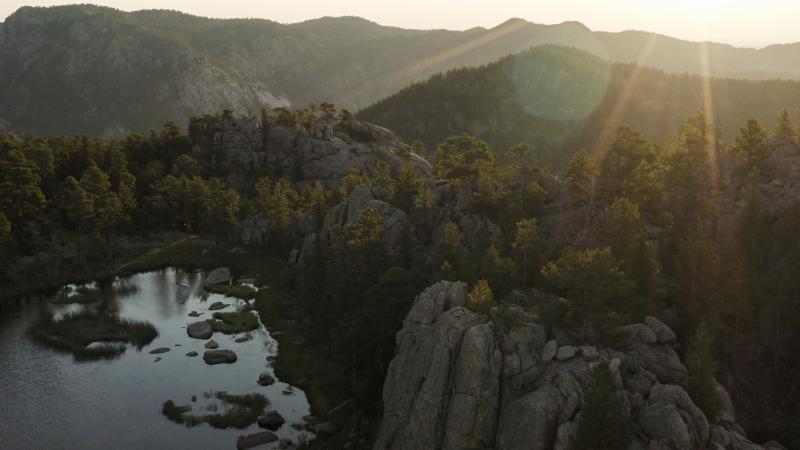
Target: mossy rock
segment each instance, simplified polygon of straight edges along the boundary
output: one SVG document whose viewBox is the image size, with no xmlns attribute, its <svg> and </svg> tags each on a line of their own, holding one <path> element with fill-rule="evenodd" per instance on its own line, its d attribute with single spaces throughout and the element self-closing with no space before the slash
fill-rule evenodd
<svg viewBox="0 0 800 450">
<path fill-rule="evenodd" d="M 257 316 L 253 312 L 249 311 L 227 312 L 220 312 L 214 313 L 213 318 L 208 321 L 214 331 L 229 334 L 233 334 L 251 331 L 258 329 L 260 324 Z"/>
</svg>

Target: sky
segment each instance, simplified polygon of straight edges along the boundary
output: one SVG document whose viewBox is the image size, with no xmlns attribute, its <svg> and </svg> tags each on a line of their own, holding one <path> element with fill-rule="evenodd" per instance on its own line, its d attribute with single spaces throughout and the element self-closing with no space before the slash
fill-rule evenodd
<svg viewBox="0 0 800 450">
<path fill-rule="evenodd" d="M 594 30 L 617 31 L 632 29 L 655 32 L 693 41 L 707 40 L 749 47 L 762 47 L 770 44 L 800 42 L 800 0 L 505 0 L 211 0 L 96 0 L 94 3 L 129 11 L 143 9 L 172 9 L 209 17 L 253 17 L 291 23 L 324 16 L 355 15 L 386 25 L 420 29 L 440 28 L 462 30 L 478 26 L 493 27 L 512 17 L 516 17 L 539 23 L 551 24 L 571 20 L 580 21 Z M 0 18 L 5 18 L 21 6 L 43 6 L 74 3 L 76 1 L 0 0 Z"/>
</svg>

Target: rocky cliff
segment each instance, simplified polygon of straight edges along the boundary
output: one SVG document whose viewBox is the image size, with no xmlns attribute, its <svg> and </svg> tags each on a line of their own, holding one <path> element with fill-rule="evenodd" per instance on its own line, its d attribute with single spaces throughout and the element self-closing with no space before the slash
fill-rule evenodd
<svg viewBox="0 0 800 450">
<path fill-rule="evenodd" d="M 551 335 L 531 317 L 518 310 L 525 322 L 514 326 L 498 322 L 466 308 L 466 284 L 442 281 L 426 289 L 415 301 L 397 337 L 396 355 L 390 364 L 383 391 L 384 415 L 375 446 L 375 450 L 450 449 L 491 449 L 504 450 L 527 449 L 572 449 L 582 411 L 582 391 L 590 381 L 592 367 L 607 361 L 614 376 L 634 437 L 628 449 L 667 450 L 705 449 L 734 450 L 783 449 L 775 442 L 757 445 L 748 440 L 743 429 L 737 425 L 729 397 L 720 385 L 717 391 L 723 407 L 718 417 L 709 418 L 698 408 L 681 385 L 688 372 L 672 346 L 676 339 L 671 329 L 653 316 L 627 327 L 629 336 L 621 349 L 579 345 Z"/>
<path fill-rule="evenodd" d="M 213 135 L 213 145 L 215 152 L 225 155 L 227 159 L 237 165 L 243 174 L 259 175 L 265 173 L 278 178 L 284 177 L 298 183 L 319 183 L 328 188 L 338 185 L 344 177 L 353 170 L 368 176 L 374 176 L 378 162 L 385 163 L 395 175 L 405 160 L 411 161 L 422 174 L 427 174 L 431 166 L 425 159 L 411 152 L 410 147 L 401 141 L 390 130 L 370 124 L 350 119 L 337 119 L 318 112 L 310 124 L 289 126 L 269 117 L 265 123 L 254 117 L 243 117 L 236 119 L 223 119 L 220 130 Z"/>
</svg>

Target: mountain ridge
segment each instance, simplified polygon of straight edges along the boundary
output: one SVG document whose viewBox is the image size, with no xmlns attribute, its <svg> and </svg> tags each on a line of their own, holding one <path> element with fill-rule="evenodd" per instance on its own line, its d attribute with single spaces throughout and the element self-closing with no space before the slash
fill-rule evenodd
<svg viewBox="0 0 800 450">
<path fill-rule="evenodd" d="M 498 153 L 520 142 L 531 144 L 544 162 L 563 169 L 573 151 L 580 148 L 596 151 L 605 144 L 603 136 L 609 122 L 632 125 L 656 142 L 668 144 L 680 122 L 704 106 L 705 84 L 699 76 L 690 74 L 672 74 L 656 69 L 621 63 L 610 63 L 585 51 L 559 46 L 540 46 L 481 66 L 451 70 L 410 86 L 358 112 L 359 119 L 391 129 L 408 142 L 420 140 L 431 149 L 447 137 L 467 132 L 488 142 Z M 784 109 L 794 117 L 800 116 L 800 82 L 785 80 L 763 80 L 713 79 L 708 83 L 717 125 L 729 141 L 733 140 L 735 131 L 751 117 L 771 125 Z"/>
<path fill-rule="evenodd" d="M 590 31 L 585 25 L 572 21 L 551 25 L 536 24 L 522 19 L 511 19 L 490 29 L 476 28 L 464 31 L 414 30 L 384 26 L 366 19 L 353 17 L 326 17 L 287 25 L 266 19 L 212 19 L 169 10 L 144 10 L 132 12 L 90 5 L 48 7 L 22 7 L 0 24 L 0 117 L 20 132 L 41 134 L 82 133 L 93 135 L 114 135 L 126 131 L 142 132 L 171 120 L 182 122 L 190 116 L 226 109 L 244 112 L 285 105 L 301 106 L 328 101 L 349 109 L 359 109 L 393 94 L 411 84 L 448 70 L 483 65 L 534 46 L 553 44 L 577 48 L 614 62 L 633 62 L 671 72 L 702 73 L 699 55 L 700 44 L 636 31 L 616 33 Z M 800 44 L 773 46 L 763 50 L 737 48 L 720 44 L 707 44 L 712 76 L 761 78 L 800 78 Z"/>
</svg>

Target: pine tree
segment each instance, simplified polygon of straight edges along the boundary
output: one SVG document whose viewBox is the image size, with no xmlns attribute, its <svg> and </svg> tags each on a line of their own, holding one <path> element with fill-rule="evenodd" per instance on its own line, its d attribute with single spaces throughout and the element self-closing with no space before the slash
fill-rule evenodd
<svg viewBox="0 0 800 450">
<path fill-rule="evenodd" d="M 522 257 L 522 284 L 523 288 L 527 288 L 529 259 L 530 254 L 535 251 L 540 239 L 536 219 L 521 219 L 516 225 L 516 232 L 513 244 L 514 249 L 521 253 Z"/>
<path fill-rule="evenodd" d="M 585 338 L 591 340 L 603 339 L 610 337 L 615 328 L 629 322 L 628 316 L 638 309 L 633 293 L 634 286 L 620 269 L 620 262 L 615 259 L 608 247 L 584 250 L 567 249 L 556 261 L 548 262 L 542 269 L 541 273 L 543 278 L 556 292 L 570 300 L 566 305 L 562 320 L 562 325 L 578 332 Z"/>
<path fill-rule="evenodd" d="M 741 171 L 746 174 L 754 170 L 765 176 L 765 164 L 771 150 L 767 142 L 767 136 L 760 123 L 754 119 L 749 119 L 744 126 L 740 129 L 736 139 L 734 147 L 732 149 L 733 153 L 739 157 L 742 162 L 742 166 Z"/>
<path fill-rule="evenodd" d="M 479 279 L 476 283 L 472 290 L 468 293 L 467 302 L 467 306 L 474 311 L 482 313 L 487 313 L 491 307 L 495 305 L 494 296 L 487 279 Z"/>
<path fill-rule="evenodd" d="M 10 262 L 11 258 L 10 258 L 14 244 L 14 240 L 11 223 L 1 211 L 0 214 L 0 268 L 2 268 L 4 263 Z"/>
<path fill-rule="evenodd" d="M 643 162 L 653 160 L 655 156 L 655 151 L 653 147 L 640 132 L 628 125 L 622 125 L 617 128 L 615 137 L 609 148 L 603 156 L 600 166 L 598 180 L 599 190 L 602 194 L 604 199 L 610 199 L 624 195 L 629 179 L 639 165 Z"/>
<path fill-rule="evenodd" d="M 91 225 L 94 214 L 94 205 L 90 196 L 81 185 L 74 177 L 68 176 L 61 185 L 57 199 L 59 205 L 63 212 L 65 224 L 68 228 L 74 227 L 81 231 L 86 231 Z"/>
<path fill-rule="evenodd" d="M 788 111 L 784 109 L 779 116 L 775 129 L 773 131 L 773 135 L 776 136 L 785 137 L 793 140 L 797 137 L 796 132 L 790 118 Z"/>
<path fill-rule="evenodd" d="M 709 418 L 715 418 L 719 412 L 720 408 L 719 399 L 716 393 L 716 379 L 717 361 L 714 348 L 714 338 L 706 323 L 702 322 L 697 328 L 689 344 L 685 360 L 688 373 L 687 390 L 694 402 Z"/>
<path fill-rule="evenodd" d="M 574 448 L 584 450 L 616 450 L 626 448 L 630 440 L 628 421 L 614 376 L 607 362 L 603 362 L 592 370 L 592 379 L 584 390 L 580 421 L 578 427 Z"/>
<path fill-rule="evenodd" d="M 595 177 L 597 176 L 597 171 L 594 159 L 584 150 L 578 150 L 570 160 L 570 164 L 565 174 L 566 187 L 570 200 L 574 204 L 586 204 L 590 203 L 594 190 Z"/>
<path fill-rule="evenodd" d="M 14 135 L 5 135 L 0 140 L 0 210 L 11 223 L 17 233 L 21 232 L 22 226 L 25 222 L 41 220 L 44 218 L 44 209 L 46 205 L 46 199 L 39 185 L 40 179 L 36 172 L 35 166 L 26 158 L 21 149 L 19 140 Z"/>
<path fill-rule="evenodd" d="M 240 205 L 240 196 L 235 190 L 227 188 L 221 178 L 210 178 L 207 184 L 207 188 L 202 199 L 202 217 L 207 225 L 207 229 L 213 233 L 222 234 L 225 230 L 229 230 L 233 224 L 237 222 Z"/>
</svg>

